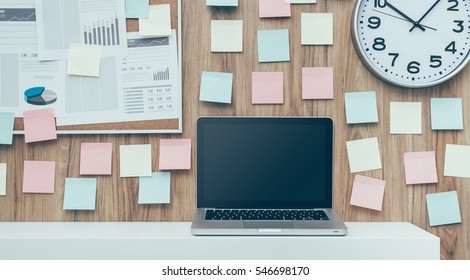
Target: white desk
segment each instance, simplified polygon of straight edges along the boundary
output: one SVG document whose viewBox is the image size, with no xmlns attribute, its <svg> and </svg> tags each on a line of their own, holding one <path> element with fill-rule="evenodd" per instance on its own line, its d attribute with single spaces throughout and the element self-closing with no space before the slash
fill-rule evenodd
<svg viewBox="0 0 470 280">
<path fill-rule="evenodd" d="M 219 260 L 236 259 L 275 259 L 380 259 L 440 259 L 440 239 L 433 235 L 409 223 L 346 223 L 349 230 L 347 236 L 341 237 L 212 237 L 191 236 L 190 231 L 190 223 L 171 223 L 0 223 L 0 259 L 147 259 L 174 260 L 215 259 Z"/>
</svg>

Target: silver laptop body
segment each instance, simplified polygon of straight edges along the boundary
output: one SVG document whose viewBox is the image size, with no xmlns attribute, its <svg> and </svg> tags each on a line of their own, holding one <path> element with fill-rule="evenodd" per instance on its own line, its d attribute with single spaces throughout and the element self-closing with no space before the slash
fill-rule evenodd
<svg viewBox="0 0 470 280">
<path fill-rule="evenodd" d="M 192 235 L 345 235 L 348 229 L 332 208 L 333 196 L 333 121 L 329 118 L 301 117 L 202 117 L 197 120 L 197 209 L 191 228 Z"/>
</svg>

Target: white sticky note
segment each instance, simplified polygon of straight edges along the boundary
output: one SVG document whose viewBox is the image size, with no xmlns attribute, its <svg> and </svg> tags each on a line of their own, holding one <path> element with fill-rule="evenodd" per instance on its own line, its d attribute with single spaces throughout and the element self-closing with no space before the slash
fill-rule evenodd
<svg viewBox="0 0 470 280">
<path fill-rule="evenodd" d="M 211 20 L 211 52 L 243 52 L 243 20 Z"/>
<path fill-rule="evenodd" d="M 347 151 L 351 173 L 380 169 L 382 168 L 381 163 L 380 151 L 379 149 L 378 138 L 374 137 L 374 138 L 363 139 L 359 140 L 349 141 L 346 143 L 347 147 Z"/>
<path fill-rule="evenodd" d="M 422 134 L 422 106 L 421 102 L 390 102 L 390 134 Z"/>
<path fill-rule="evenodd" d="M 297 4 L 311 4 L 316 3 L 316 0 L 285 0 L 286 3 Z"/>
<path fill-rule="evenodd" d="M 6 182 L 7 168 L 7 164 L 5 163 L 0 163 L 0 196 L 5 196 L 6 194 Z"/>
<path fill-rule="evenodd" d="M 99 77 L 100 73 L 100 68 L 102 48 L 100 45 L 90 45 L 78 43 L 71 43 L 69 46 L 69 54 L 68 59 L 67 74 L 72 75 Z"/>
<path fill-rule="evenodd" d="M 470 178 L 470 146 L 464 145 L 459 145 L 447 144 L 446 147 L 445 153 L 444 172 L 444 176 L 461 177 L 466 178 Z"/>
<path fill-rule="evenodd" d="M 139 18 L 139 32 L 140 36 L 148 37 L 171 36 L 171 12 L 169 4 L 162 4 L 160 5 L 150 5 L 149 10 L 149 16 L 147 19 Z"/>
<path fill-rule="evenodd" d="M 120 177 L 133 177 L 148 176 L 152 176 L 152 152 L 150 144 L 146 144 L 142 145 L 120 145 Z"/>
<path fill-rule="evenodd" d="M 333 45 L 333 13 L 301 13 L 301 45 Z"/>
</svg>

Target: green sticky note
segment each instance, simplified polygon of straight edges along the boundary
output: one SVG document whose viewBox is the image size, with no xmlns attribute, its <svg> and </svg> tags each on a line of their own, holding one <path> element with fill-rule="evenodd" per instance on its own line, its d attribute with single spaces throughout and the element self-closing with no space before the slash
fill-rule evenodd
<svg viewBox="0 0 470 280">
<path fill-rule="evenodd" d="M 170 203 L 170 192 L 171 172 L 154 172 L 151 177 L 139 177 L 139 185 L 138 204 L 166 204 Z"/>
<path fill-rule="evenodd" d="M 461 218 L 458 199 L 457 192 L 455 191 L 451 191 L 449 192 L 445 192 L 429 194 L 426 195 L 426 200 L 430 225 L 430 226 L 434 226 L 445 225 L 450 224 L 461 223 Z"/>
<path fill-rule="evenodd" d="M 433 130 L 462 130 L 463 128 L 462 98 L 431 98 L 431 126 Z"/>
<path fill-rule="evenodd" d="M 283 62 L 290 61 L 289 31 L 290 30 L 285 29 L 283 30 L 258 30 L 258 62 Z"/>
<path fill-rule="evenodd" d="M 13 140 L 14 120 L 15 116 L 14 113 L 0 112 L 0 144 L 11 145 Z"/>
<path fill-rule="evenodd" d="M 376 96 L 376 92 L 350 92 L 345 94 L 345 102 L 346 116 L 347 124 L 373 123 L 378 123 L 378 116 Z"/>
<path fill-rule="evenodd" d="M 95 210 L 96 200 L 96 178 L 65 178 L 65 185 L 63 210 Z"/>
</svg>

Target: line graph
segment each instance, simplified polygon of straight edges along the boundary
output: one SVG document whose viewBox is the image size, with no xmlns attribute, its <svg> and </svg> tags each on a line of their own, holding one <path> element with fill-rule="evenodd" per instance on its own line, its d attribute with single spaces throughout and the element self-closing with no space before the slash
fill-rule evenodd
<svg viewBox="0 0 470 280">
<path fill-rule="evenodd" d="M 167 46 L 169 45 L 169 41 L 168 37 L 163 37 L 165 38 L 155 38 L 135 39 L 128 39 L 128 48 L 151 47 L 152 46 Z"/>
<path fill-rule="evenodd" d="M 0 9 L 0 22 L 17 22 L 21 21 L 26 22 L 35 22 L 36 20 L 36 16 L 35 9 L 31 8 L 20 9 L 16 8 L 12 8 L 10 9 Z"/>
</svg>

